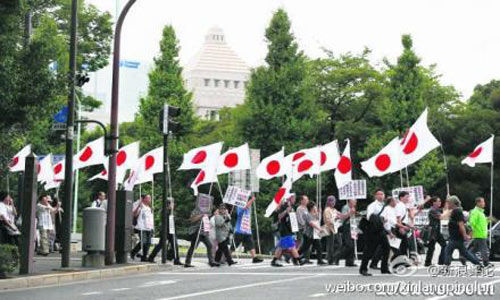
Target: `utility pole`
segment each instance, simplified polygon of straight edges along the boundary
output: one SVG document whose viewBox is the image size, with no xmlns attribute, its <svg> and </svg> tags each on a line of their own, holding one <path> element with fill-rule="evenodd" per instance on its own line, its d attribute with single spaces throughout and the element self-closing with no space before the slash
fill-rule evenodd
<svg viewBox="0 0 500 300">
<path fill-rule="evenodd" d="M 170 172 L 169 174 L 168 149 L 168 140 L 169 134 L 179 130 L 178 123 L 170 120 L 170 117 L 176 117 L 180 115 L 180 110 L 178 107 L 170 106 L 166 104 L 160 114 L 160 127 L 163 133 L 163 188 L 162 192 L 163 196 L 162 203 L 161 229 L 160 234 L 161 234 L 160 241 L 162 248 L 162 263 L 165 264 L 167 260 L 167 242 L 169 226 L 168 199 L 169 181 Z M 171 246 L 175 248 L 175 245 Z M 175 243 L 175 236 L 174 241 Z"/>
<path fill-rule="evenodd" d="M 110 125 L 111 153 L 109 157 L 108 180 L 108 203 L 107 212 L 106 235 L 105 260 L 105 265 L 113 265 L 115 258 L 115 229 L 116 193 L 116 154 L 118 146 L 118 120 L 119 98 L 119 74 L 120 52 L 121 33 L 124 20 L 129 10 L 136 0 L 129 0 L 121 12 L 116 25 L 114 45 L 113 67 L 112 88 L 111 119 Z"/>
<path fill-rule="evenodd" d="M 70 258 L 71 236 L 71 231 L 73 184 L 73 150 L 74 128 L 74 116 L 76 65 L 77 43 L 77 20 L 78 0 L 72 0 L 71 19 L 70 50 L 69 67 L 70 67 L 69 78 L 69 89 L 70 91 L 68 101 L 68 113 L 66 131 L 66 144 L 65 167 L 65 174 L 64 197 L 63 206 L 66 213 L 63 214 L 62 227 L 62 242 L 61 267 L 65 268 L 69 267 Z"/>
</svg>

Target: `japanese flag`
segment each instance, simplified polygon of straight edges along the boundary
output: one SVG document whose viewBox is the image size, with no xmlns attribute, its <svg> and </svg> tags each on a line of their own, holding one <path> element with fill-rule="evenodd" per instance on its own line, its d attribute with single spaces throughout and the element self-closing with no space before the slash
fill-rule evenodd
<svg viewBox="0 0 500 300">
<path fill-rule="evenodd" d="M 116 165 L 117 167 L 116 172 L 117 182 L 121 184 L 123 183 L 125 175 L 127 170 L 130 169 L 136 165 L 139 159 L 139 142 L 135 142 L 120 148 L 116 156 Z M 107 175 L 106 178 L 107 181 Z M 106 168 L 106 163 L 105 166 Z M 106 170 L 107 172 L 107 167 Z"/>
<path fill-rule="evenodd" d="M 215 164 L 211 166 L 209 165 L 205 168 L 199 171 L 199 172 L 195 179 L 191 185 L 191 187 L 193 190 L 195 196 L 198 195 L 198 187 L 204 184 L 209 183 L 217 182 L 217 179 L 216 164 Z"/>
<path fill-rule="evenodd" d="M 50 180 L 49 182 L 48 180 L 44 186 L 45 191 L 56 188 L 56 189 L 60 187 L 62 181 Z"/>
<path fill-rule="evenodd" d="M 422 158 L 428 153 L 440 145 L 437 139 L 433 136 L 427 125 L 428 108 L 424 110 L 424 111 L 414 124 L 410 128 L 405 135 L 400 144 L 402 153 L 401 156 L 402 168 L 406 167 L 416 162 Z"/>
<path fill-rule="evenodd" d="M 87 180 L 89 181 L 93 181 L 97 179 L 108 180 L 108 173 L 106 169 L 104 168 L 103 170 L 89 179 Z"/>
<path fill-rule="evenodd" d="M 9 171 L 12 172 L 17 172 L 24 171 L 25 169 L 25 160 L 27 156 L 31 153 L 31 145 L 27 145 L 12 158 L 10 163 L 9 166 Z"/>
<path fill-rule="evenodd" d="M 278 152 L 273 154 L 263 159 L 258 166 L 256 170 L 256 176 L 261 179 L 267 180 L 271 179 L 275 177 L 280 177 L 285 175 L 287 171 L 287 167 L 285 165 L 284 149 L 283 148 Z"/>
<path fill-rule="evenodd" d="M 287 199 L 291 194 L 292 182 L 291 178 L 287 178 L 286 180 L 274 196 L 272 201 L 268 206 L 266 209 L 265 216 L 268 217 L 274 212 L 279 205 L 283 199 Z"/>
<path fill-rule="evenodd" d="M 338 166 L 340 159 L 339 149 L 337 140 L 335 140 L 331 142 L 320 147 L 320 159 L 321 157 L 320 164 L 320 170 L 321 172 L 328 171 L 334 169 Z"/>
<path fill-rule="evenodd" d="M 306 174 L 311 176 L 316 175 L 320 173 L 321 158 L 321 154 L 320 147 L 313 147 L 315 148 L 304 149 L 296 152 L 289 155 L 285 158 L 287 164 L 290 168 L 287 177 L 291 178 L 292 182 L 296 181 Z"/>
<path fill-rule="evenodd" d="M 352 163 L 350 153 L 350 141 L 351 140 L 347 139 L 347 143 L 343 153 L 339 160 L 334 176 L 335 176 L 336 184 L 338 189 L 342 188 L 344 185 L 351 181 L 352 181 Z"/>
<path fill-rule="evenodd" d="M 401 155 L 400 141 L 399 137 L 396 137 L 387 145 L 374 156 L 368 160 L 361 163 L 361 168 L 367 173 L 369 177 L 378 177 L 398 171 L 401 169 L 400 157 Z"/>
<path fill-rule="evenodd" d="M 74 170 L 94 165 L 104 164 L 106 158 L 104 154 L 104 136 L 98 139 L 90 142 L 81 149 L 74 157 Z"/>
<path fill-rule="evenodd" d="M 218 175 L 228 173 L 232 171 L 241 170 L 245 170 L 250 169 L 250 153 L 248 143 L 240 146 L 229 150 L 220 156 L 218 160 L 217 173 Z"/>
<path fill-rule="evenodd" d="M 127 179 L 123 183 L 125 190 L 131 191 L 136 184 L 152 181 L 154 174 L 163 172 L 163 147 L 159 147 L 148 152 L 141 157 L 136 163 L 129 175 Z"/>
<path fill-rule="evenodd" d="M 52 163 L 52 154 L 49 154 L 46 156 L 38 163 L 37 168 L 37 181 L 40 182 L 48 182 L 53 180 L 54 178 L 53 168 Z"/>
<path fill-rule="evenodd" d="M 61 160 L 60 162 L 56 163 L 53 167 L 54 180 L 59 181 L 60 181 L 64 180 L 65 176 L 65 160 Z"/>
<path fill-rule="evenodd" d="M 183 161 L 181 165 L 178 170 L 202 169 L 207 166 L 207 164 L 215 158 L 217 163 L 217 160 L 220 155 L 223 143 L 219 142 L 213 144 L 193 149 L 186 153 L 183 157 Z"/>
<path fill-rule="evenodd" d="M 123 185 L 125 190 L 129 191 L 133 191 L 134 186 L 140 184 L 153 181 L 153 174 L 151 173 L 146 174 L 141 176 L 139 168 L 137 168 L 139 167 L 132 169 L 128 177 L 124 182 Z"/>
<path fill-rule="evenodd" d="M 469 154 L 466 158 L 462 160 L 462 164 L 465 164 L 471 167 L 475 167 L 475 163 L 492 163 L 493 161 L 494 136 L 493 134 L 490 138 L 477 146 L 472 153 Z"/>
</svg>

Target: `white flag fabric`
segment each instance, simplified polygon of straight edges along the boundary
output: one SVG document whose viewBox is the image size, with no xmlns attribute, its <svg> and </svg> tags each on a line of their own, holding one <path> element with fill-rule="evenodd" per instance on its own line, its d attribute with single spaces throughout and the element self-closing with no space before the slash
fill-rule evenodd
<svg viewBox="0 0 500 300">
<path fill-rule="evenodd" d="M 287 178 L 283 184 L 274 196 L 273 199 L 266 209 L 265 216 L 266 217 L 270 217 L 271 215 L 276 209 L 279 205 L 283 199 L 286 199 L 291 195 L 292 181 L 290 178 Z"/>
<path fill-rule="evenodd" d="M 218 161 L 217 170 L 217 175 L 229 173 L 229 172 L 239 170 L 245 170 L 250 169 L 250 152 L 249 147 L 247 143 L 245 144 L 227 151 L 219 157 Z"/>
<path fill-rule="evenodd" d="M 273 178 L 278 177 L 284 176 L 287 172 L 287 168 L 285 163 L 284 148 L 283 148 L 278 152 L 273 154 L 263 159 L 258 166 L 256 170 L 256 176 L 261 179 L 268 180 Z"/>
<path fill-rule="evenodd" d="M 97 179 L 108 180 L 108 174 L 106 169 L 103 169 L 103 170 L 89 179 L 87 180 L 89 181 L 93 181 Z"/>
<path fill-rule="evenodd" d="M 339 152 L 338 141 L 336 140 L 333 141 L 320 147 L 321 162 L 320 167 L 320 171 L 323 172 L 331 170 L 336 169 L 340 160 L 340 154 Z"/>
<path fill-rule="evenodd" d="M 183 161 L 181 165 L 178 170 L 202 169 L 210 163 L 214 158 L 217 159 L 220 155 L 222 148 L 223 142 L 219 142 L 213 144 L 193 149 L 189 151 L 183 155 Z"/>
<path fill-rule="evenodd" d="M 401 156 L 400 140 L 397 136 L 387 145 L 374 156 L 366 161 L 361 162 L 361 168 L 366 172 L 369 177 L 378 177 L 399 171 L 401 168 L 400 156 Z"/>
<path fill-rule="evenodd" d="M 10 163 L 9 166 L 9 171 L 12 172 L 17 172 L 24 171 L 25 169 L 25 160 L 27 156 L 31 153 L 31 145 L 27 145 L 21 150 L 12 158 Z"/>
<path fill-rule="evenodd" d="M 462 160 L 462 164 L 465 164 L 471 167 L 475 167 L 475 163 L 492 163 L 493 161 L 494 136 L 493 134 L 489 139 L 478 145 L 466 158 Z"/>
<path fill-rule="evenodd" d="M 351 140 L 347 139 L 347 143 L 343 153 L 339 160 L 334 176 L 336 181 L 337 188 L 339 189 L 341 188 L 352 180 L 352 163 L 350 153 L 350 141 Z"/>
<path fill-rule="evenodd" d="M 302 176 L 306 175 L 310 175 L 311 177 L 320 173 L 321 158 L 321 154 L 320 147 L 313 147 L 315 148 L 304 149 L 288 155 L 285 159 L 287 165 L 289 169 L 289 173 L 287 173 L 287 177 L 291 178 L 292 182 L 299 180 Z"/>
<path fill-rule="evenodd" d="M 51 190 L 52 189 L 56 189 L 60 187 L 62 181 L 51 180 L 51 181 L 46 182 L 46 184 L 44 186 L 45 191 Z"/>
<path fill-rule="evenodd" d="M 54 179 L 54 175 L 52 163 L 52 154 L 48 154 L 41 160 L 40 161 L 37 166 L 37 181 L 42 183 L 51 181 Z"/>
<path fill-rule="evenodd" d="M 414 124 L 410 128 L 405 135 L 401 142 L 401 150 L 402 152 L 401 157 L 402 169 L 416 162 L 422 158 L 428 153 L 440 145 L 439 141 L 433 136 L 427 125 L 428 108 L 427 107 Z"/>
<path fill-rule="evenodd" d="M 139 156 L 139 142 L 135 142 L 130 144 L 126 145 L 119 149 L 116 158 L 116 179 L 118 184 L 123 184 L 126 175 L 126 171 L 134 167 L 138 164 Z M 107 175 L 108 170 L 109 166 L 109 157 L 106 158 L 107 163 L 104 163 L 104 167 L 106 172 L 106 174 L 100 174 L 106 176 L 96 177 L 95 179 L 99 178 L 100 179 L 108 180 L 108 175 Z M 99 174 L 95 175 L 98 176 Z"/>
<path fill-rule="evenodd" d="M 86 145 L 74 156 L 73 161 L 74 170 L 83 168 L 94 165 L 104 164 L 106 159 L 104 152 L 104 137 L 100 138 L 90 142 Z"/>
<path fill-rule="evenodd" d="M 56 163 L 53 167 L 54 180 L 59 181 L 63 181 L 65 177 L 65 160 L 61 160 L 60 162 Z"/>
<path fill-rule="evenodd" d="M 204 169 L 200 170 L 198 174 L 195 179 L 191 185 L 191 187 L 193 190 L 195 196 L 199 195 L 198 194 L 198 187 L 204 184 L 210 183 L 217 182 L 217 179 L 216 164 L 212 165 L 214 166 L 207 165 Z"/>
</svg>

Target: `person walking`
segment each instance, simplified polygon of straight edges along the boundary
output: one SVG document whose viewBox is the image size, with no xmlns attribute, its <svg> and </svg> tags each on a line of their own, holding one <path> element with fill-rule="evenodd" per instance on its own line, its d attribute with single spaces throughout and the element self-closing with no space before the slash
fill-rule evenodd
<svg viewBox="0 0 500 300">
<path fill-rule="evenodd" d="M 476 207 L 469 212 L 469 217 L 468 222 L 472 230 L 472 236 L 473 238 L 470 247 L 471 252 L 475 253 L 479 252 L 484 266 L 489 265 L 489 251 L 487 242 L 488 234 L 488 225 L 489 221 L 484 212 L 484 208 L 486 205 L 485 199 L 483 197 L 479 197 L 475 199 Z"/>
<path fill-rule="evenodd" d="M 336 198 L 332 195 L 327 197 L 326 207 L 323 212 L 323 218 L 327 234 L 328 234 L 326 238 L 327 242 L 326 248 L 327 250 L 327 260 L 329 265 L 339 264 L 339 256 L 335 257 L 335 249 L 341 249 L 341 244 L 337 243 L 337 247 L 335 247 L 337 236 L 338 238 L 338 230 L 336 227 L 337 218 L 340 216 L 339 212 L 335 208 Z"/>
<path fill-rule="evenodd" d="M 192 212 L 189 220 L 191 224 L 189 231 L 189 235 L 191 243 L 190 247 L 187 253 L 184 266 L 187 268 L 194 267 L 191 263 L 192 258 L 194 251 L 197 247 L 200 241 L 205 245 L 207 253 L 208 263 L 211 267 L 217 267 L 221 265 L 213 260 L 213 256 L 212 249 L 212 245 L 209 237 L 209 233 L 211 228 L 208 214 L 202 213 L 197 206 Z"/>
<path fill-rule="evenodd" d="M 39 231 L 40 237 L 40 246 L 38 249 L 38 254 L 45 256 L 49 255 L 50 248 L 49 247 L 49 236 L 50 232 L 54 229 L 52 218 L 52 214 L 56 209 L 51 206 L 49 200 L 49 196 L 44 194 L 39 197 L 39 202 L 36 209 L 37 221 L 37 226 Z"/>
<path fill-rule="evenodd" d="M 471 236 L 467 234 L 465 227 L 465 223 L 463 211 L 461 207 L 461 202 L 457 196 L 450 196 L 447 200 L 449 208 L 452 210 L 449 221 L 449 240 L 445 252 L 445 264 L 449 266 L 451 263 L 452 255 L 455 249 L 459 250 L 461 256 L 462 256 L 476 265 L 479 265 L 480 263 L 476 256 L 467 250 L 464 243 L 465 241 L 470 240 Z"/>
<path fill-rule="evenodd" d="M 252 263 L 261 263 L 263 260 L 257 257 L 256 258 L 256 253 L 254 243 L 252 236 L 251 221 L 251 208 L 252 204 L 255 200 L 255 196 L 252 197 L 243 208 L 237 207 L 236 214 L 237 214 L 237 218 L 235 226 L 234 243 L 234 247 L 238 248 L 242 243 L 246 251 L 250 252 Z"/>
<path fill-rule="evenodd" d="M 316 252 L 317 262 L 318 265 L 326 265 L 322 257 L 322 249 L 321 244 L 320 235 L 323 230 L 320 226 L 319 219 L 319 213 L 317 207 L 315 203 L 311 201 L 307 204 L 308 213 L 304 215 L 304 220 L 306 225 L 304 231 L 304 239 L 301 247 L 299 251 L 299 254 L 302 258 L 307 257 L 311 250 L 311 247 Z"/>
<path fill-rule="evenodd" d="M 381 257 L 382 264 L 381 265 L 381 274 L 390 274 L 388 267 L 388 259 L 390 248 L 387 236 L 387 233 L 384 228 L 384 223 L 381 215 L 386 208 L 385 202 L 385 194 L 382 189 L 377 189 L 374 194 L 375 199 L 367 208 L 367 218 L 369 225 L 364 233 L 365 238 L 362 262 L 359 271 L 362 276 L 372 276 L 368 271 L 368 263 L 372 258 L 378 246 L 381 247 L 382 254 Z"/>
<path fill-rule="evenodd" d="M 136 245 L 131 252 L 130 256 L 133 261 L 138 253 L 142 248 L 141 262 L 146 262 L 148 257 L 149 249 L 151 245 L 151 240 L 154 230 L 154 217 L 151 205 L 151 195 L 143 195 L 140 202 L 135 204 L 135 207 L 133 207 L 133 216 L 135 220 L 136 218 L 135 232 L 139 234 L 139 241 Z"/>
<path fill-rule="evenodd" d="M 428 213 L 430 236 L 428 244 L 427 252 L 424 265 L 427 267 L 431 265 L 436 243 L 438 243 L 441 248 L 440 253 L 438 260 L 438 265 L 443 265 L 445 261 L 445 255 L 446 241 L 441 233 L 441 226 L 440 224 L 442 219 L 447 219 L 448 217 L 443 212 L 441 208 L 441 199 L 438 197 L 431 197 L 430 201 L 431 207 Z"/>
<path fill-rule="evenodd" d="M 341 247 L 336 250 L 333 255 L 332 260 L 333 262 L 338 261 L 341 257 L 345 257 L 345 267 L 358 267 L 354 262 L 355 255 L 354 250 L 354 241 L 351 234 L 351 229 L 350 222 L 351 218 L 354 218 L 356 211 L 357 199 L 350 199 L 342 208 L 341 212 L 337 215 L 339 219 L 343 220 L 342 225 L 338 230 L 341 235 L 342 239 L 342 243 Z"/>
<path fill-rule="evenodd" d="M 8 193 L 4 192 L 0 192 L 0 244 L 8 244 L 15 245 L 19 248 L 19 237 L 21 234 L 15 223 L 15 219 L 17 215 L 17 211 L 14 205 L 12 197 Z"/>
<path fill-rule="evenodd" d="M 230 240 L 231 224 L 231 217 L 224 203 L 219 206 L 218 213 L 215 217 L 215 221 L 216 239 L 218 243 L 218 247 L 215 256 L 215 261 L 219 264 L 223 254 L 224 254 L 227 264 L 230 266 L 237 263 L 232 258 L 231 253 L 229 249 Z"/>
</svg>

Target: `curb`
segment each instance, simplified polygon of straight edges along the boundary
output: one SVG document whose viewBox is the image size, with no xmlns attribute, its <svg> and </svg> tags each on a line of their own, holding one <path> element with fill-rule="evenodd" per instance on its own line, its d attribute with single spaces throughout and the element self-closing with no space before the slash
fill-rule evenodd
<svg viewBox="0 0 500 300">
<path fill-rule="evenodd" d="M 68 272 L 52 274 L 29 276 L 18 278 L 6 279 L 0 280 L 0 292 L 8 290 L 47 286 L 58 286 L 72 282 L 91 280 L 112 278 L 141 273 L 153 272 L 168 269 L 173 269 L 173 265 L 147 264 L 142 264 L 140 265 L 135 265 L 97 270 L 81 271 Z"/>
</svg>

